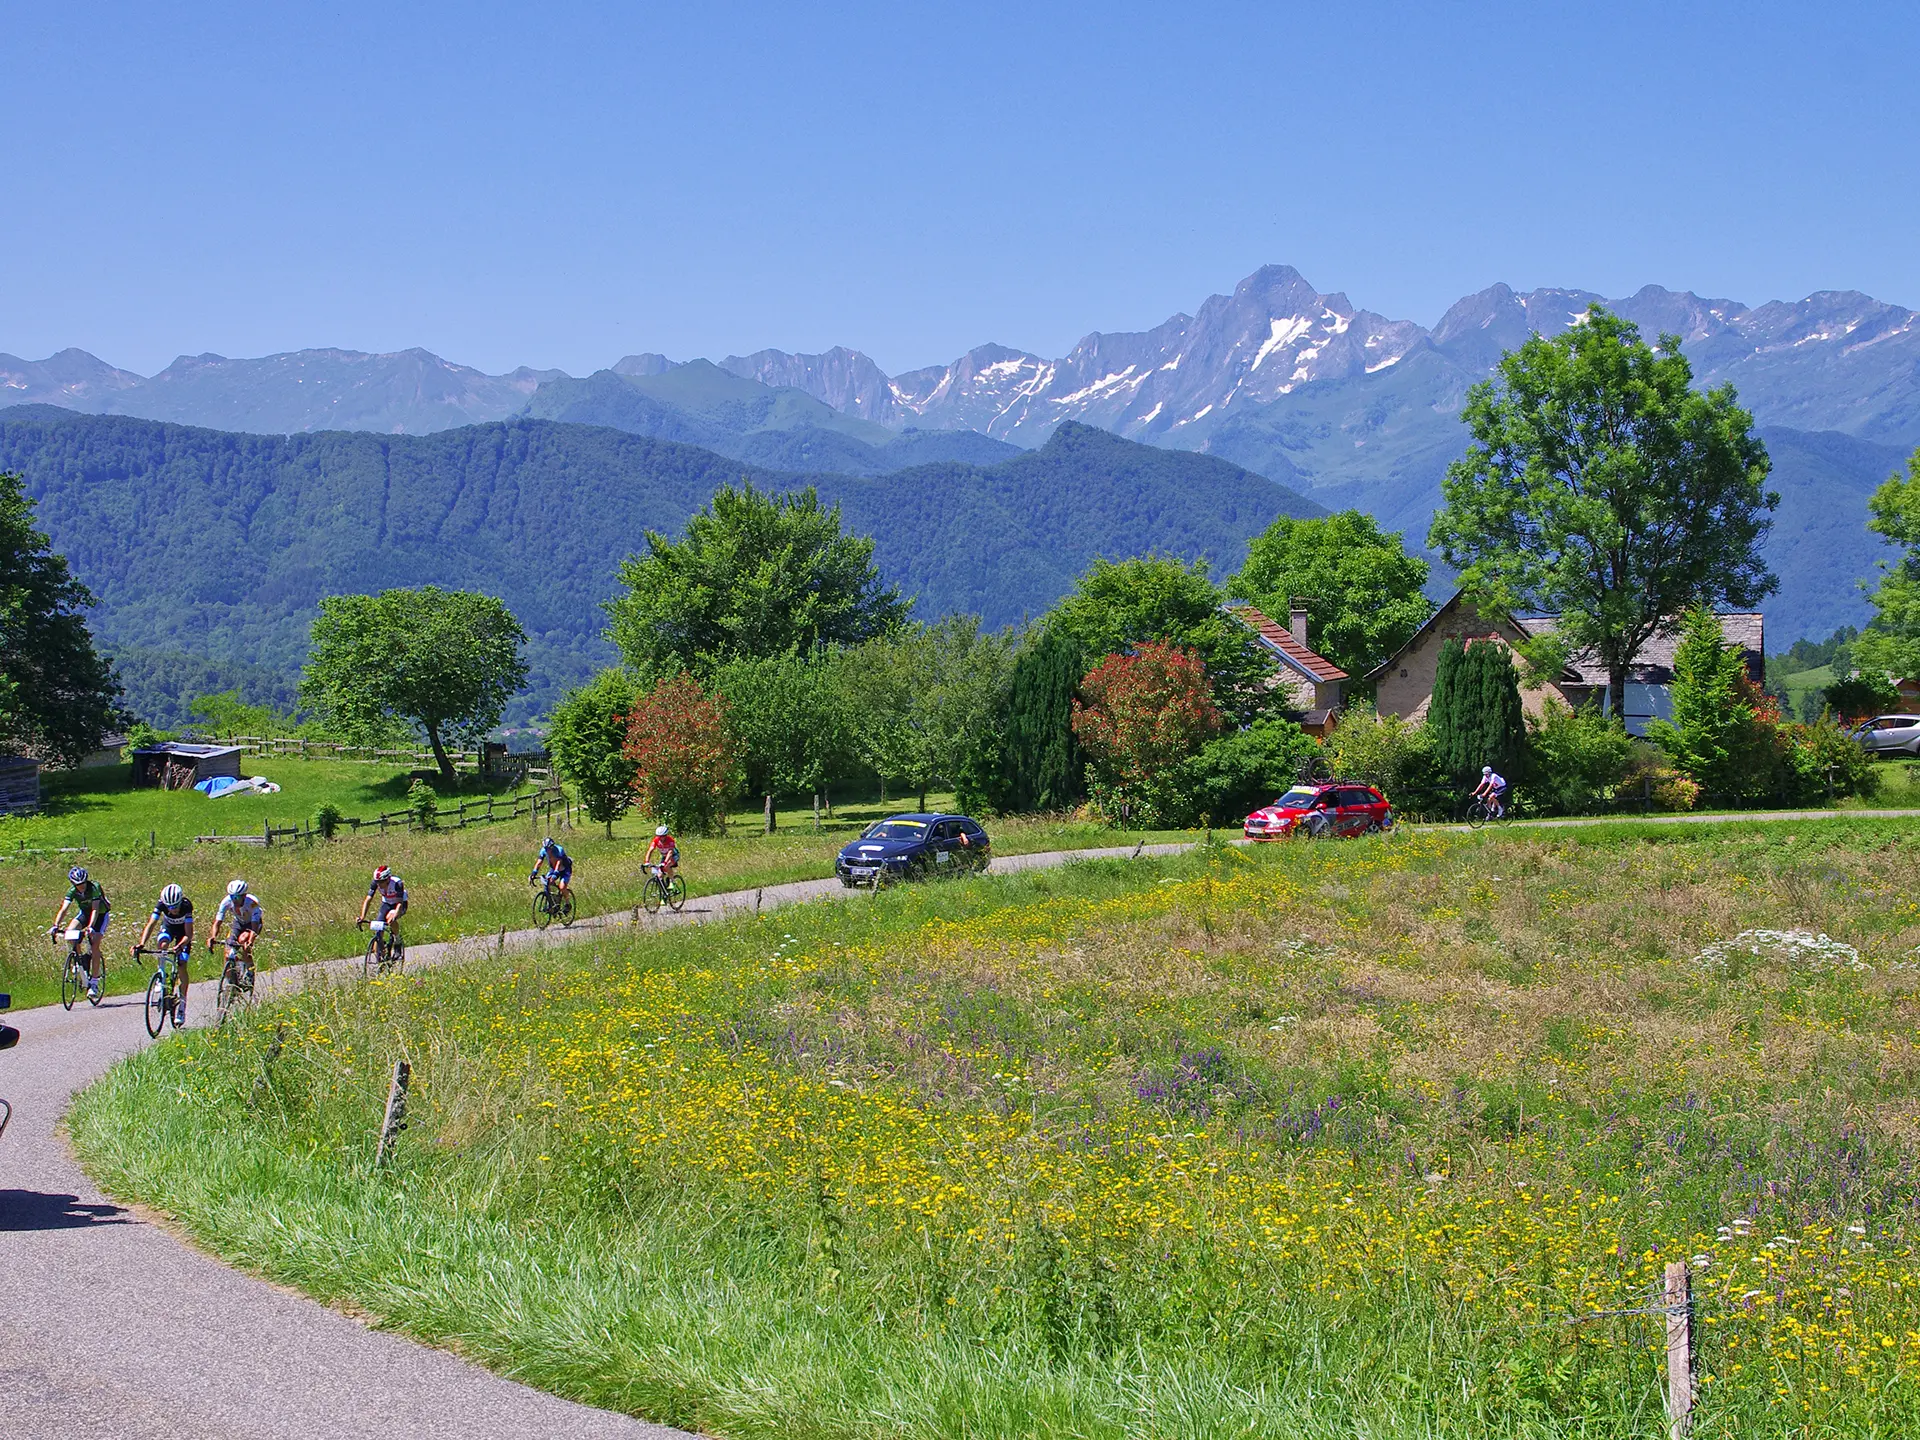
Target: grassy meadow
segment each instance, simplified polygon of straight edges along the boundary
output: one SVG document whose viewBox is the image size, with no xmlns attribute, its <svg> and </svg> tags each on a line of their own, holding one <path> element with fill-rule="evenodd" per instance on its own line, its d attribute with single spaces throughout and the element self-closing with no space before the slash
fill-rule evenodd
<svg viewBox="0 0 1920 1440">
<path fill-rule="evenodd" d="M 164 884 L 179 882 L 209 920 L 230 878 L 245 877 L 264 903 L 269 928 L 256 956 L 266 967 L 357 954 L 365 939 L 352 925 L 374 865 L 385 861 L 409 883 L 409 941 L 443 940 L 529 925 L 531 893 L 524 881 L 549 822 L 576 861 L 575 888 L 583 915 L 633 907 L 645 879 L 640 867 L 654 825 L 649 817 L 629 816 L 614 825 L 612 837 L 579 816 L 570 830 L 558 816 L 537 826 L 525 819 L 438 833 L 389 832 L 267 847 L 193 844 L 194 833 L 255 830 L 267 819 L 288 825 L 329 800 L 348 814 L 372 815 L 404 804 L 407 774 L 349 762 L 274 760 L 260 770 L 284 786 L 282 795 L 209 800 L 197 793 L 130 789 L 127 766 L 61 773 L 67 792 L 42 816 L 0 822 L 0 888 L 0 991 L 11 990 L 17 1009 L 57 999 L 63 951 L 44 932 L 67 887 L 66 871 L 77 861 L 105 886 L 115 909 L 106 949 L 110 992 L 142 989 L 152 966 L 134 964 L 127 951 Z M 778 832 L 767 837 L 758 809 L 731 816 L 725 837 L 681 837 L 684 876 L 693 895 L 829 875 L 835 850 L 868 822 L 901 807 L 867 800 L 837 805 L 816 834 L 808 811 L 780 811 Z M 994 822 L 989 831 L 1001 853 L 1116 844 L 1139 837 L 1072 820 L 1027 817 Z M 85 834 L 89 850 L 62 854 L 56 848 Z M 951 803 L 951 796 L 930 796 L 929 804 Z"/>
<path fill-rule="evenodd" d="M 1838 819 L 1820 824 L 1418 833 L 1326 846 L 1208 847 L 1175 861 L 1108 862 L 890 891 L 858 906 L 829 905 L 300 994 L 220 1032 L 193 1031 L 136 1055 L 81 1098 L 70 1120 L 79 1153 L 112 1193 L 157 1207 L 231 1261 L 547 1389 L 729 1437 L 1651 1436 L 1662 1433 L 1662 1320 L 1645 1312 L 1666 1261 L 1695 1256 L 1704 1373 L 1697 1436 L 1908 1436 L 1920 1411 L 1920 967 L 1920 836 L 1903 823 Z M 388 1069 L 402 1056 L 414 1064 L 415 1107 L 395 1165 L 370 1166 Z"/>
</svg>

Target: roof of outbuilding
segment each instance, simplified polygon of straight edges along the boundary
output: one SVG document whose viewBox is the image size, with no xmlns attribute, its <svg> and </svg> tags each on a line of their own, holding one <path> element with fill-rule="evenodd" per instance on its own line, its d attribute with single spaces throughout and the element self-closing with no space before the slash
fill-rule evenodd
<svg viewBox="0 0 1920 1440">
<path fill-rule="evenodd" d="M 1675 656 L 1682 636 L 1677 619 L 1671 628 L 1659 631 L 1642 644 L 1630 667 L 1637 683 L 1671 684 Z M 1751 670 L 1760 666 L 1764 652 L 1764 615 L 1759 612 L 1716 612 L 1724 641 L 1745 658 Z M 1569 659 L 1568 669 L 1581 684 L 1607 685 L 1607 671 L 1591 651 L 1581 651 Z M 1514 622 L 1533 635 L 1551 634 L 1558 624 L 1556 616 L 1519 619 Z"/>
<path fill-rule="evenodd" d="M 1348 679 L 1347 673 L 1297 640 L 1288 628 L 1277 623 L 1251 604 L 1237 602 L 1226 607 L 1229 613 L 1253 630 L 1262 648 L 1311 680 L 1326 683 Z"/>
</svg>

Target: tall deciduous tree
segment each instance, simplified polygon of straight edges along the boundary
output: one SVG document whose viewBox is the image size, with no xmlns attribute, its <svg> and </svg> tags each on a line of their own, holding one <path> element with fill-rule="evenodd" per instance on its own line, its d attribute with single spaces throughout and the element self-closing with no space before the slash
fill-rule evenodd
<svg viewBox="0 0 1920 1440">
<path fill-rule="evenodd" d="M 1306 602 L 1308 643 L 1314 650 L 1354 676 L 1360 676 L 1397 651 L 1428 617 L 1432 609 L 1423 592 L 1429 569 L 1426 560 L 1407 554 L 1399 534 L 1382 531 L 1375 519 L 1357 510 L 1348 510 L 1320 518 L 1281 517 L 1250 543 L 1246 564 L 1226 585 L 1228 595 L 1249 601 L 1284 624 L 1294 599 Z"/>
<path fill-rule="evenodd" d="M 1120 655 L 1149 642 L 1180 648 L 1196 657 L 1204 668 L 1216 706 L 1239 724 L 1275 707 L 1275 693 L 1268 686 L 1272 666 L 1262 658 L 1247 627 L 1221 610 L 1222 594 L 1209 579 L 1204 562 L 1189 563 L 1151 555 L 1116 562 L 1097 558 L 1072 592 L 1060 602 L 1048 623 L 1060 628 L 1088 656 Z"/>
<path fill-rule="evenodd" d="M 1536 336 L 1501 360 L 1498 376 L 1473 388 L 1464 412 L 1475 442 L 1449 469 L 1428 541 L 1454 566 L 1476 604 L 1510 613 L 1541 610 L 1561 616 L 1553 635 L 1528 648 L 1528 658 L 1544 668 L 1573 651 L 1590 650 L 1607 670 L 1614 713 L 1623 715 L 1627 669 L 1644 642 L 1693 604 L 1752 606 L 1778 586 L 1758 553 L 1778 497 L 1765 489 L 1770 462 L 1731 386 L 1697 393 L 1677 336 L 1662 335 L 1658 352 L 1644 344 L 1635 325 L 1594 306 L 1580 323 L 1552 339 Z"/>
<path fill-rule="evenodd" d="M 1920 452 L 1918 448 L 1909 459 L 1906 478 L 1897 474 L 1885 481 L 1871 497 L 1869 528 L 1903 551 L 1887 570 L 1871 597 L 1877 614 L 1871 625 L 1852 642 L 1851 657 L 1855 664 L 1899 680 L 1920 676 Z"/>
<path fill-rule="evenodd" d="M 619 569 L 625 592 L 608 603 L 609 635 L 634 671 L 645 676 L 688 670 L 700 674 L 733 660 L 813 653 L 823 647 L 856 644 L 899 628 L 910 609 L 894 587 L 883 585 L 873 560 L 874 540 L 843 533 L 839 507 L 824 508 L 811 487 L 790 495 L 769 495 L 748 484 L 720 489 L 707 507 L 690 518 L 684 538 L 677 541 L 649 530 L 646 554 L 628 558 Z"/>
<path fill-rule="evenodd" d="M 94 598 L 71 574 L 64 557 L 54 552 L 46 535 L 34 528 L 32 507 L 19 474 L 0 473 L 0 747 L 72 764 L 96 748 L 115 720 L 119 688 L 106 661 L 96 652 L 83 614 Z"/>
<path fill-rule="evenodd" d="M 456 778 L 446 745 L 478 742 L 498 724 L 507 703 L 526 681 L 527 667 L 521 655 L 526 633 L 501 600 L 483 594 L 426 587 L 324 598 L 312 627 L 310 653 L 301 679 L 301 702 L 315 712 L 327 729 L 350 740 L 377 740 L 396 718 L 418 728 L 432 750 L 444 780 Z"/>
<path fill-rule="evenodd" d="M 829 661 L 789 654 L 755 659 L 737 659 L 716 668 L 709 679 L 710 690 L 725 700 L 732 732 L 738 742 L 740 766 L 748 793 L 763 799 L 769 831 L 773 828 L 776 804 L 782 796 L 817 794 L 849 767 L 855 751 L 845 701 Z"/>
<path fill-rule="evenodd" d="M 560 776 L 576 787 L 589 818 L 604 825 L 611 839 L 613 822 L 626 813 L 634 801 L 635 765 L 627 750 L 630 718 L 642 691 L 630 673 L 618 668 L 605 670 L 589 682 L 566 693 L 551 714 L 546 745 Z"/>
</svg>

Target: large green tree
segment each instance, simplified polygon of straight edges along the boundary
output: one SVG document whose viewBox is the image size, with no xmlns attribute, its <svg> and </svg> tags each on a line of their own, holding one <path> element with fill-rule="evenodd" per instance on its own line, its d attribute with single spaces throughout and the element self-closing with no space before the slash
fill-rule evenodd
<svg viewBox="0 0 1920 1440">
<path fill-rule="evenodd" d="M 528 670 L 521 654 L 526 633 L 502 601 L 482 594 L 428 587 L 324 598 L 312 627 L 310 652 L 302 674 L 300 697 L 328 730 L 350 740 L 378 741 L 396 719 L 417 727 L 433 751 L 442 777 L 450 782 L 456 776 L 446 745 L 477 742 L 498 724 L 507 702 L 524 684 Z"/>
<path fill-rule="evenodd" d="M 1222 594 L 1209 578 L 1204 562 L 1187 562 L 1150 555 L 1116 562 L 1097 558 L 1070 594 L 1061 600 L 1050 619 L 1093 662 L 1151 642 L 1173 646 L 1193 654 L 1204 666 L 1216 706 L 1235 723 L 1245 723 L 1274 706 L 1270 663 L 1259 654 L 1248 627 L 1221 611 Z"/>
<path fill-rule="evenodd" d="M 1078 641 L 1060 624 L 1045 623 L 1030 631 L 1011 659 L 1007 681 L 998 706 L 991 745 L 980 753 L 980 766 L 969 778 L 969 793 L 977 793 L 985 806 L 1006 814 L 1070 810 L 1086 797 L 1086 759 L 1071 724 L 1077 686 L 1092 662 Z"/>
<path fill-rule="evenodd" d="M 1871 596 L 1877 614 L 1867 629 L 1851 642 L 1851 660 L 1859 666 L 1898 679 L 1920 676 L 1920 452 L 1918 448 L 1909 459 L 1906 478 L 1894 474 L 1871 496 L 1869 528 L 1903 550 L 1899 558 L 1889 566 Z"/>
<path fill-rule="evenodd" d="M 1394 653 L 1426 621 L 1432 609 L 1423 592 L 1429 573 L 1428 561 L 1407 553 L 1398 532 L 1383 532 L 1375 519 L 1355 509 L 1317 518 L 1281 517 L 1251 542 L 1245 566 L 1226 584 L 1227 595 L 1247 600 L 1285 625 L 1293 599 L 1305 601 L 1309 646 L 1357 678 Z"/>
<path fill-rule="evenodd" d="M 1764 488 L 1771 464 L 1731 386 L 1697 393 L 1677 336 L 1662 335 L 1657 350 L 1641 341 L 1637 327 L 1596 306 L 1577 324 L 1551 340 L 1537 335 L 1501 360 L 1497 377 L 1473 388 L 1463 414 L 1475 441 L 1443 480 L 1444 507 L 1434 518 L 1428 542 L 1461 571 L 1461 583 L 1478 604 L 1498 611 L 1558 613 L 1560 625 L 1527 652 L 1537 667 L 1588 649 L 1608 672 L 1614 713 L 1623 714 L 1627 668 L 1646 641 L 1693 604 L 1753 606 L 1777 586 L 1758 552 L 1779 497 Z"/>
<path fill-rule="evenodd" d="M 96 748 L 115 721 L 119 688 L 106 661 L 96 652 L 83 613 L 94 602 L 90 591 L 72 576 L 64 557 L 54 552 L 47 537 L 34 526 L 33 507 L 19 475 L 0 472 L 0 748 L 72 764 Z"/>
<path fill-rule="evenodd" d="M 831 661 L 820 657 L 787 654 L 758 658 L 737 658 L 713 669 L 707 687 L 723 699 L 747 792 L 763 799 L 769 832 L 774 828 L 777 802 L 784 796 L 815 795 L 847 774 L 857 754 L 846 701 Z"/>
<path fill-rule="evenodd" d="M 1510 781 L 1517 779 L 1525 759 L 1526 730 L 1517 674 L 1507 648 L 1488 640 L 1463 646 L 1458 639 L 1448 639 L 1438 656 L 1435 682 L 1426 722 L 1430 751 L 1438 767 L 1459 786 L 1477 781 L 1482 768 L 1489 765 Z"/>
<path fill-rule="evenodd" d="M 646 533 L 647 553 L 629 557 L 619 569 L 624 592 L 608 603 L 609 635 L 631 667 L 645 677 L 686 670 L 701 674 L 732 660 L 812 653 L 823 647 L 858 644 L 903 625 L 910 604 L 882 582 L 873 558 L 873 539 L 843 533 L 839 507 L 823 507 L 812 487 L 787 495 L 767 494 L 745 481 L 741 488 L 723 487 L 688 522 L 685 537 L 677 541 L 652 530 Z"/>
</svg>

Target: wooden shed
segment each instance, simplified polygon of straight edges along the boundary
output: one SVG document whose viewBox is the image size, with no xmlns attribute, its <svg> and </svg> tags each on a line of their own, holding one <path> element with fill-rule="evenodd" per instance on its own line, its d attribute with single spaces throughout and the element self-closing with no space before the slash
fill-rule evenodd
<svg viewBox="0 0 1920 1440">
<path fill-rule="evenodd" d="M 202 780 L 216 777 L 239 778 L 242 749 L 237 747 L 171 741 L 132 750 L 134 788 L 188 789 Z"/>
<path fill-rule="evenodd" d="M 0 815 L 22 814 L 36 811 L 40 804 L 40 762 L 26 757 L 0 756 Z"/>
</svg>

